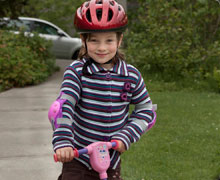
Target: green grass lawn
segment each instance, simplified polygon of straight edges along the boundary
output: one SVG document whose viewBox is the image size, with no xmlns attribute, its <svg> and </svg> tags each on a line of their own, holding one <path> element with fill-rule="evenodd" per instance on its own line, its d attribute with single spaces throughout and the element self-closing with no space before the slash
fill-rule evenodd
<svg viewBox="0 0 220 180">
<path fill-rule="evenodd" d="M 132 145 L 130 149 L 122 155 L 122 175 L 125 180 L 216 180 L 220 173 L 220 94 L 203 92 L 171 91 L 167 91 L 163 92 L 157 91 L 150 91 L 151 97 L 154 103 L 158 104 L 157 117 L 157 121 L 154 127 L 150 131 L 143 135 L 140 141 Z"/>
</svg>

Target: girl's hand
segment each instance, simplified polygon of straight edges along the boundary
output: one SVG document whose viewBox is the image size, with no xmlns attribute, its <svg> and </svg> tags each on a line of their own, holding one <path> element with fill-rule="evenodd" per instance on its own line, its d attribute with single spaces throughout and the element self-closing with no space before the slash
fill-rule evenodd
<svg viewBox="0 0 220 180">
<path fill-rule="evenodd" d="M 115 150 L 121 153 L 125 152 L 126 150 L 125 146 L 123 142 L 119 140 L 117 140 L 118 142 L 118 148 Z"/>
<path fill-rule="evenodd" d="M 65 147 L 63 148 L 57 149 L 56 151 L 57 161 L 64 163 L 65 162 L 69 162 L 73 160 L 74 156 L 74 152 L 72 147 Z"/>
</svg>

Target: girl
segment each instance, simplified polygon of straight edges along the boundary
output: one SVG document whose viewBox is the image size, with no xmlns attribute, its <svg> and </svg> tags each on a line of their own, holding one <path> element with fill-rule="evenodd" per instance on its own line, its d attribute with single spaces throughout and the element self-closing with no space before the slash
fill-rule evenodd
<svg viewBox="0 0 220 180">
<path fill-rule="evenodd" d="M 111 163 L 108 172 L 109 179 L 120 180 L 120 154 L 129 149 L 130 144 L 139 140 L 141 135 L 147 131 L 155 122 L 155 117 L 152 108 L 152 103 L 140 73 L 136 68 L 125 62 L 123 54 L 118 50 L 122 42 L 123 35 L 122 32 L 126 29 L 127 23 L 127 17 L 122 6 L 113 0 L 92 0 L 84 3 L 77 11 L 75 17 L 74 24 L 76 28 L 80 33 L 83 45 L 79 55 L 79 60 L 74 61 L 65 71 L 60 94 L 57 100 L 61 113 L 60 117 L 56 119 L 52 122 L 55 129 L 53 139 L 54 150 L 57 156 L 58 161 L 63 162 L 63 170 L 58 180 L 99 180 L 98 173 L 91 169 L 88 155 L 82 155 L 78 158 L 74 158 L 73 148 L 80 149 L 96 141 L 105 141 L 118 140 L 118 146 L 115 150 L 110 150 Z M 135 109 L 129 117 L 129 104 L 135 104 Z"/>
</svg>

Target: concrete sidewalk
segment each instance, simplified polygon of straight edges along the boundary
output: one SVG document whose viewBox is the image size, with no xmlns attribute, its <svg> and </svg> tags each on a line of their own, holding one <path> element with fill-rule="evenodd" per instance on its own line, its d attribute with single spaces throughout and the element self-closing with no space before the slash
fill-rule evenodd
<svg viewBox="0 0 220 180">
<path fill-rule="evenodd" d="M 57 60 L 57 64 L 61 67 L 61 71 L 56 73 L 45 82 L 39 85 L 23 88 L 16 88 L 0 93 L 0 167 L 0 180 L 12 180 L 16 179 L 21 180 L 56 180 L 61 170 L 61 163 L 54 163 L 53 158 L 53 153 L 51 141 L 52 141 L 52 129 L 47 117 L 48 108 L 58 95 L 60 85 L 61 85 L 64 67 L 70 64 L 72 60 Z"/>
</svg>

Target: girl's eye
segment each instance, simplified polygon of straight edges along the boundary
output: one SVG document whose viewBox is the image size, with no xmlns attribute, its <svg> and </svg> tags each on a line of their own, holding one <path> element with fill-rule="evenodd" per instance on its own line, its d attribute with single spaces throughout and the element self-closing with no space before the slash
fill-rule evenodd
<svg viewBox="0 0 220 180">
<path fill-rule="evenodd" d="M 113 42 L 113 40 L 112 39 L 108 39 L 107 42 Z"/>
<path fill-rule="evenodd" d="M 95 39 L 90 39 L 90 42 L 97 42 L 97 40 Z"/>
</svg>

